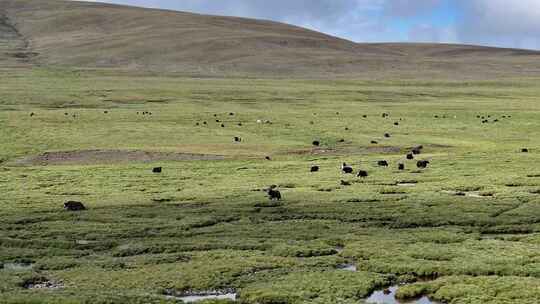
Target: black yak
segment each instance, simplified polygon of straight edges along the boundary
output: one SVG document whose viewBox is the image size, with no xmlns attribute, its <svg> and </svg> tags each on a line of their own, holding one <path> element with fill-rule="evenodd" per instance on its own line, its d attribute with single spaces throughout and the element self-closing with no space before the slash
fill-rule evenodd
<svg viewBox="0 0 540 304">
<path fill-rule="evenodd" d="M 153 168 L 152 172 L 155 173 L 162 173 L 162 167 L 157 167 Z"/>
<path fill-rule="evenodd" d="M 312 166 L 310 170 L 310 172 L 318 172 L 320 169 L 320 167 L 318 166 Z"/>
<path fill-rule="evenodd" d="M 388 163 L 386 160 L 381 160 L 377 162 L 378 166 L 381 166 L 388 167 L 389 164 Z"/>
<path fill-rule="evenodd" d="M 412 153 L 408 153 L 406 156 L 407 159 L 409 160 L 413 160 L 414 158 L 414 154 Z"/>
<path fill-rule="evenodd" d="M 267 189 L 267 193 L 270 200 L 281 200 L 282 197 L 280 191 L 274 189 L 278 188 L 277 187 L 276 185 L 273 185 L 268 188 L 270 189 Z"/>
<path fill-rule="evenodd" d="M 342 166 L 342 172 L 346 174 L 352 174 L 353 172 L 353 168 L 345 163 L 343 163 Z"/>
<path fill-rule="evenodd" d="M 411 151 L 414 155 L 422 154 L 421 153 L 422 149 L 423 151 L 423 146 L 420 145 L 420 146 L 413 147 Z"/>
<path fill-rule="evenodd" d="M 427 167 L 430 162 L 426 160 L 419 160 L 417 163 L 417 167 L 420 168 L 427 168 Z"/>
<path fill-rule="evenodd" d="M 398 166 L 398 170 L 405 170 L 405 164 L 401 163 L 399 163 Z"/>
<path fill-rule="evenodd" d="M 68 210 L 69 211 L 79 211 L 86 210 L 86 208 L 83 203 L 75 201 L 69 201 L 65 203 L 64 204 L 64 209 Z"/>
<path fill-rule="evenodd" d="M 316 140 L 312 142 L 312 145 L 315 146 L 320 146 L 320 141 Z"/>
<path fill-rule="evenodd" d="M 351 184 L 351 183 L 347 181 L 341 180 L 340 183 L 340 185 L 345 186 L 350 186 Z"/>
<path fill-rule="evenodd" d="M 357 176 L 357 177 L 361 177 L 363 178 L 368 177 L 368 172 L 364 170 L 359 170 Z"/>
</svg>

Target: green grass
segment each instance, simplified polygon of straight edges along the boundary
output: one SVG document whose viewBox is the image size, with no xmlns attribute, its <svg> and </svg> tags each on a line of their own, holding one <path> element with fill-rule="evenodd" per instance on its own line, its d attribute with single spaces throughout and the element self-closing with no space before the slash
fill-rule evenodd
<svg viewBox="0 0 540 304">
<path fill-rule="evenodd" d="M 203 79 L 148 75 L 129 75 L 113 71 L 32 70 L 14 69 L 0 72 L 0 240 L 0 263 L 33 262 L 32 270 L 0 269 L 0 303 L 165 303 L 165 290 L 177 292 L 236 289 L 242 303 L 358 303 L 374 290 L 404 280 L 439 278 L 402 287 L 398 293 L 405 297 L 423 294 L 448 303 L 535 303 L 540 296 L 537 287 L 540 281 L 540 169 L 536 168 L 540 160 L 540 90 L 537 79 L 516 79 L 475 82 L 315 80 Z M 19 159 L 49 151 L 70 151 L 93 149 L 116 149 L 217 154 L 226 156 L 224 160 L 144 162 L 132 161 L 109 164 L 27 166 L 15 165 Z M 31 277 L 44 277 L 64 285 L 58 290 L 26 290 L 20 285 Z M 426 148 L 419 157 L 432 160 L 429 168 L 418 172 L 413 161 L 403 160 L 408 148 L 421 144 Z M 342 176 L 339 169 L 343 161 L 370 172 L 367 179 Z M 269 203 L 261 189 L 277 184 L 284 197 L 283 203 Z M 71 214 L 61 208 L 65 200 L 83 200 L 89 211 Z M 359 272 L 336 270 L 338 265 L 353 261 Z M 481 124 L 476 115 L 491 115 L 498 123 Z M 375 163 L 383 158 L 390 162 L 390 168 L 379 168 Z M 398 161 L 406 161 L 407 171 L 397 172 Z M 164 166 L 163 174 L 151 174 L 154 166 Z M 308 172 L 314 163 L 322 167 L 319 173 Z M 489 196 L 456 196 L 455 191 Z M 315 138 L 323 144 L 316 150 L 310 146 Z M 398 186 L 398 182 L 416 182 L 415 186 Z M 352 182 L 351 186 L 340 186 L 340 179 Z M 233 136 L 242 136 L 242 143 L 233 143 Z M 135 114 L 151 110 L 152 117 Z M 270 120 L 273 124 L 258 124 L 256 120 Z M 213 114 L 227 125 L 222 129 Z M 519 153 L 522 147 L 531 149 L 530 153 Z M 390 119 L 381 118 L 383 112 L 390 113 Z M 387 131 L 392 138 L 382 138 Z"/>
</svg>

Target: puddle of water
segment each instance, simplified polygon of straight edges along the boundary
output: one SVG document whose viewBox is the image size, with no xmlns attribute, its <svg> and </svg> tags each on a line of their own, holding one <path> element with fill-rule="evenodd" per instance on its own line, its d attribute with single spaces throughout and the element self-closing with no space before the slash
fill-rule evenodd
<svg viewBox="0 0 540 304">
<path fill-rule="evenodd" d="M 2 265 L 5 270 L 19 271 L 30 270 L 33 268 L 33 264 L 29 263 L 6 263 Z"/>
<path fill-rule="evenodd" d="M 489 198 L 493 196 L 487 195 L 481 195 L 480 192 L 473 192 L 455 191 L 447 190 L 443 190 L 440 192 L 444 193 L 457 196 L 462 196 L 476 198 Z"/>
<path fill-rule="evenodd" d="M 76 240 L 76 244 L 79 245 L 88 245 L 92 243 L 93 243 L 93 241 L 85 240 Z"/>
<path fill-rule="evenodd" d="M 340 270 L 355 272 L 357 271 L 357 266 L 353 264 L 341 264 L 343 265 L 338 265 L 338 267 L 336 267 Z"/>
<path fill-rule="evenodd" d="M 437 302 L 431 301 L 426 295 L 418 299 L 414 300 L 398 300 L 394 297 L 399 287 L 397 286 L 392 286 L 392 287 L 382 290 L 374 292 L 370 297 L 365 300 L 366 303 L 379 304 L 440 304 Z"/>
<path fill-rule="evenodd" d="M 397 186 L 404 187 L 413 187 L 417 186 L 417 183 L 408 183 L 405 182 L 401 183 L 397 183 Z"/>
<path fill-rule="evenodd" d="M 175 299 L 180 300 L 186 303 L 192 303 L 200 301 L 212 299 L 221 300 L 230 299 L 228 300 L 236 301 L 237 297 L 237 293 L 227 293 L 229 294 L 209 295 L 196 295 L 179 297 L 169 296 L 166 298 L 171 299 Z"/>
</svg>

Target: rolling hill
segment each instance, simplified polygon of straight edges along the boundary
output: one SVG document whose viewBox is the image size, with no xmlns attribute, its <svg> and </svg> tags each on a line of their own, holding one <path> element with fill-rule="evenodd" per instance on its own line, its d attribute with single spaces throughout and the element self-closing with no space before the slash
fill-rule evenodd
<svg viewBox="0 0 540 304">
<path fill-rule="evenodd" d="M 169 72 L 202 75 L 241 75 L 315 77 L 336 76 L 375 77 L 401 77 L 488 78 L 506 76 L 522 77 L 540 75 L 540 52 L 475 46 L 432 44 L 374 44 L 356 43 L 298 27 L 275 22 L 232 17 L 225 17 L 96 3 L 53 0 L 1 0 L 0 13 L 0 66 L 63 66 L 83 68 L 117 68 L 129 70 Z"/>
</svg>

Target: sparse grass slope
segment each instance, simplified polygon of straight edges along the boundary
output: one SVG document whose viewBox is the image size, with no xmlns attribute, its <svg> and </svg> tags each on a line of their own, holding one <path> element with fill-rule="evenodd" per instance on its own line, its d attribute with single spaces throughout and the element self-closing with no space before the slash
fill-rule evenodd
<svg viewBox="0 0 540 304">
<path fill-rule="evenodd" d="M 458 45 L 409 44 L 360 44 L 297 27 L 274 22 L 232 17 L 222 17 L 85 2 L 50 0 L 2 0 L 0 12 L 28 43 L 25 58 L 35 64 L 52 66 L 118 68 L 134 71 L 151 71 L 172 72 L 193 75 L 236 75 L 320 78 L 340 76 L 370 78 L 473 78 L 477 79 L 498 77 L 539 75 L 540 69 L 539 52 Z M 13 57 L 12 53 L 0 54 L 0 58 Z M 0 33 L 5 30 L 0 25 Z"/>
</svg>

